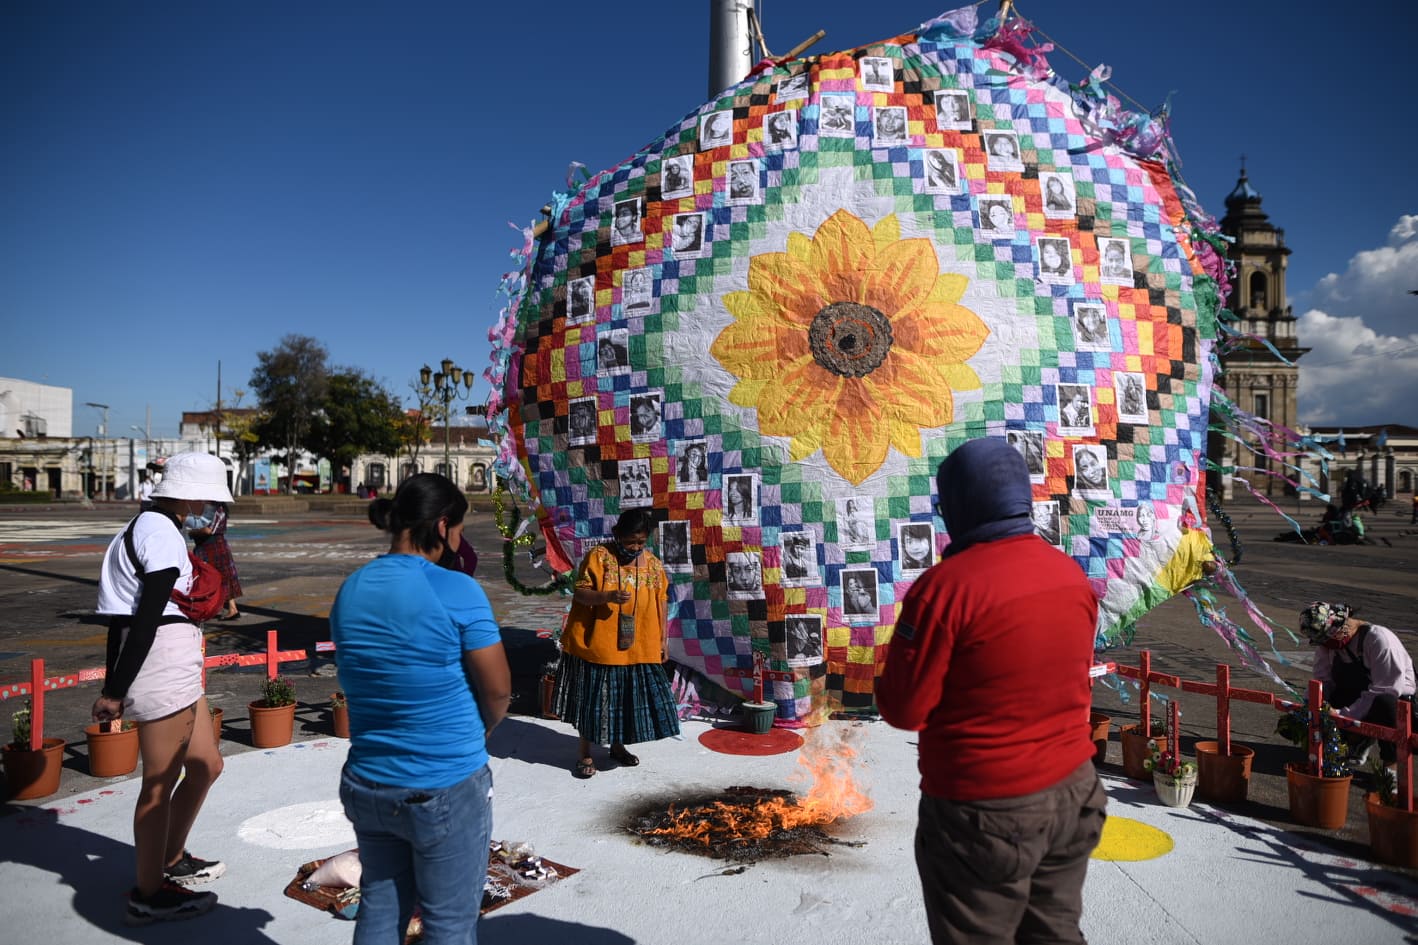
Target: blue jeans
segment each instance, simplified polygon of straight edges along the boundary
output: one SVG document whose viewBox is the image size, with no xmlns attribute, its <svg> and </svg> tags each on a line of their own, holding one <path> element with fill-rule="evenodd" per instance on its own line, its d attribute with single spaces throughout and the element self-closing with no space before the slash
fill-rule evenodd
<svg viewBox="0 0 1418 945">
<path fill-rule="evenodd" d="M 416 904 L 421 912 L 424 945 L 474 945 L 488 860 L 491 823 L 492 775 L 486 764 L 462 782 L 444 790 L 426 791 L 375 784 L 344 770 L 339 793 L 346 814 L 355 828 L 362 868 L 361 896 L 353 939 L 354 945 L 401 945 Z"/>
</svg>

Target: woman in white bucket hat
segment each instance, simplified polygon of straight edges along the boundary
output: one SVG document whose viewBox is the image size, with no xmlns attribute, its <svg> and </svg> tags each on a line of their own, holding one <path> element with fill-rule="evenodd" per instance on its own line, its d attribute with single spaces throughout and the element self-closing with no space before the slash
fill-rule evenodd
<svg viewBox="0 0 1418 945">
<path fill-rule="evenodd" d="M 226 466 L 217 456 L 189 451 L 172 456 L 164 463 L 164 476 L 152 493 L 153 509 L 141 513 L 111 542 L 103 560 L 97 611 L 109 616 L 108 666 L 104 686 L 91 711 L 96 722 L 125 718 L 138 723 L 143 776 L 134 817 L 136 881 L 128 897 L 126 923 L 133 925 L 193 917 L 209 911 L 216 903 L 215 893 L 194 893 L 184 887 L 214 880 L 225 871 L 222 862 L 195 859 L 184 849 L 187 837 L 210 788 L 224 767 L 202 689 L 202 632 L 172 598 L 175 591 L 185 595 L 193 589 L 193 568 L 180 526 L 187 514 L 200 514 L 206 504 L 233 502 L 226 480 Z"/>
</svg>

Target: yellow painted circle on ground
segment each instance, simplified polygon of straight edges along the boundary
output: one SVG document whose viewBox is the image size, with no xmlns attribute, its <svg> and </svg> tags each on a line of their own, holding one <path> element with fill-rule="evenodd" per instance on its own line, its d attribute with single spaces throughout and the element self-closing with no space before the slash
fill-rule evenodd
<svg viewBox="0 0 1418 945">
<path fill-rule="evenodd" d="M 1106 820 L 1099 845 L 1092 854 L 1092 858 L 1107 861 L 1141 861 L 1160 857 L 1173 850 L 1174 842 L 1170 835 L 1159 829 L 1129 818 L 1110 816 Z"/>
</svg>

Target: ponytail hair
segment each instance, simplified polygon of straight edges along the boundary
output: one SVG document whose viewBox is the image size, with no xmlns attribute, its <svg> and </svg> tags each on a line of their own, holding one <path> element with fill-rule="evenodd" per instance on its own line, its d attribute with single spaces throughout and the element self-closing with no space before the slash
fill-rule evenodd
<svg viewBox="0 0 1418 945">
<path fill-rule="evenodd" d="M 433 473 L 419 473 L 400 484 L 392 499 L 381 497 L 370 501 L 368 512 L 369 521 L 382 531 L 395 535 L 408 531 L 412 545 L 423 551 L 434 551 L 443 541 L 438 532 L 438 521 L 445 521 L 450 528 L 463 522 L 468 506 L 467 499 L 454 483 L 444 476 Z"/>
</svg>

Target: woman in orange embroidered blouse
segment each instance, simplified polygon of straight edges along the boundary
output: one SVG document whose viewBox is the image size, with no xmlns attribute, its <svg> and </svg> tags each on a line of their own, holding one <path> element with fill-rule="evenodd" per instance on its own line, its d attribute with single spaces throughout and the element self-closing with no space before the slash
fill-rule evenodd
<svg viewBox="0 0 1418 945">
<path fill-rule="evenodd" d="M 639 765 L 639 759 L 624 746 L 669 737 L 680 733 L 676 704 L 662 665 L 666 658 L 668 577 L 660 561 L 645 547 L 654 521 L 648 509 L 634 509 L 623 512 L 613 529 L 613 542 L 590 549 L 581 562 L 570 611 L 560 641 L 562 655 L 554 698 L 554 711 L 577 729 L 579 736 L 578 757 L 573 770 L 577 777 L 589 778 L 597 771 L 590 744 L 609 745 L 609 758 L 623 766 Z"/>
</svg>

